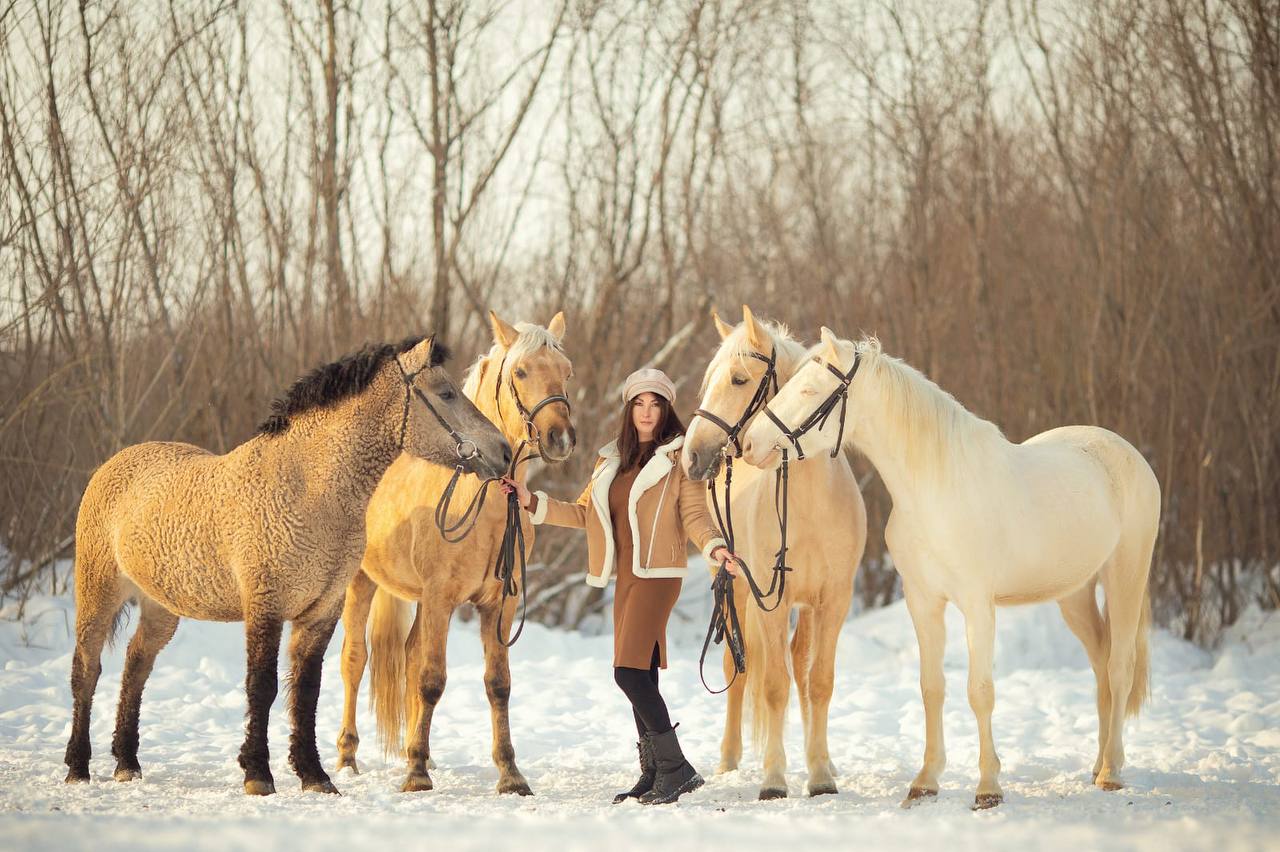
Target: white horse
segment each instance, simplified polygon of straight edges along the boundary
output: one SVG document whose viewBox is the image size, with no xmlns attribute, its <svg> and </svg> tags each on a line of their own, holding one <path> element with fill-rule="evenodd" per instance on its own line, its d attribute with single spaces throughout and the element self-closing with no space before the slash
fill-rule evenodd
<svg viewBox="0 0 1280 852">
<path fill-rule="evenodd" d="M 827 454 L 790 465 L 787 564 L 790 568 L 781 600 L 766 594 L 767 613 L 752 602 L 745 579 L 735 580 L 735 604 L 744 630 L 747 676 L 735 680 L 729 690 L 719 772 L 737 770 L 742 752 L 741 723 L 745 689 L 750 691 L 755 744 L 763 747 L 764 776 L 758 798 L 771 799 L 787 796 L 783 731 L 792 674 L 796 683 L 804 727 L 809 796 L 837 793 L 827 742 L 828 708 L 832 693 L 837 639 L 851 601 L 855 576 L 866 542 L 866 512 L 856 479 L 843 453 L 833 456 Z M 739 432 L 780 385 L 804 363 L 807 349 L 778 324 L 758 322 L 745 304 L 743 322 L 735 328 L 714 317 L 723 342 L 706 370 L 700 407 L 688 426 L 682 460 L 687 477 L 706 480 L 718 473 L 723 484 L 722 452 L 732 453 Z M 768 588 L 780 541 L 779 520 L 775 512 L 775 477 L 741 464 L 734 471 L 732 506 L 737 538 L 734 549 L 745 558 L 762 590 Z M 795 633 L 788 653 L 789 614 L 798 609 Z M 727 678 L 735 671 L 727 650 L 723 667 Z M 838 513 L 822 510 L 830 504 L 842 506 Z"/>
<path fill-rule="evenodd" d="M 1123 720 L 1138 712 L 1148 693 L 1149 572 L 1161 505 L 1159 483 L 1147 462 L 1131 444 L 1112 432 L 1094 426 L 1061 426 L 1014 445 L 992 424 L 973 415 L 914 368 L 882 353 L 878 340 L 845 341 L 822 328 L 822 340 L 802 367 L 746 433 L 743 458 L 766 469 L 776 463 L 782 445 L 812 454 L 849 442 L 876 466 L 894 501 L 884 537 L 899 572 L 919 643 L 926 737 L 923 767 L 913 781 L 904 806 L 938 792 L 938 777 L 945 765 L 942 724 L 945 603 L 953 602 L 964 614 L 969 658 L 968 697 L 978 723 L 980 777 L 974 807 L 991 807 L 1003 801 L 990 723 L 995 698 L 992 677 L 995 606 L 1054 600 L 1088 654 L 1098 685 L 1099 743 L 1093 782 L 1107 791 L 1121 788 Z M 1105 593 L 1105 614 L 1096 609 L 1095 586 L 1100 581 Z"/>
</svg>

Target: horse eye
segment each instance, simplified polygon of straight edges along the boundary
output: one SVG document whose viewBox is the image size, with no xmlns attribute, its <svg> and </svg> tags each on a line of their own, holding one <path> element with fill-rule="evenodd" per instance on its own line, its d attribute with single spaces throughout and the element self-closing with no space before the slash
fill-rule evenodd
<svg viewBox="0 0 1280 852">
<path fill-rule="evenodd" d="M 747 378 L 738 376 L 733 376 L 732 381 L 732 385 L 739 386 L 747 384 L 749 380 Z"/>
<path fill-rule="evenodd" d="M 450 388 L 446 388 L 438 394 L 442 400 L 449 401 L 453 400 L 455 397 L 454 389 Z"/>
<path fill-rule="evenodd" d="M 515 378 L 523 380 L 527 375 L 526 371 L 521 368 L 516 368 L 514 371 Z"/>
</svg>

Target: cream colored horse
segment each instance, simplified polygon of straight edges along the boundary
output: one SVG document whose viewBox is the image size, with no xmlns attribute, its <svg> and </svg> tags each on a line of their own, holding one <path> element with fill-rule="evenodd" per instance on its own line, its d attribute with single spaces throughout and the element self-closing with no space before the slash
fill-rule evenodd
<svg viewBox="0 0 1280 852">
<path fill-rule="evenodd" d="M 517 608 L 517 597 L 502 599 L 502 584 L 492 576 L 494 563 L 505 526 L 507 502 L 494 486 L 471 533 L 459 544 L 444 541 L 433 517 L 451 473 L 404 455 L 391 465 L 370 500 L 367 515 L 368 538 L 361 569 L 348 589 L 343 615 L 345 635 L 341 663 L 344 686 L 343 726 L 339 736 L 339 767 L 356 768 L 355 756 L 359 741 L 356 723 L 357 692 L 367 659 L 372 667 L 372 694 L 379 730 L 388 753 L 399 750 L 406 719 L 408 723 L 408 774 L 403 791 L 431 790 L 429 737 L 432 714 L 445 686 L 447 630 L 454 610 L 468 600 L 477 607 L 486 665 L 485 684 L 491 710 L 493 758 L 499 770 L 498 792 L 528 795 L 531 791 L 516 765 L 509 724 L 510 673 L 507 643 Z M 573 370 L 561 347 L 565 329 L 564 315 L 559 312 L 545 328 L 524 322 L 514 328 L 490 312 L 494 346 L 470 369 L 462 391 L 516 448 L 529 433 L 540 435 L 540 452 L 551 463 L 565 460 L 577 442 L 566 405 L 559 401 L 537 409 L 545 398 L 564 395 L 564 385 Z M 482 484 L 472 477 L 458 482 L 452 503 L 458 515 Z M 406 635 L 406 601 L 418 602 L 418 616 Z M 527 550 L 533 547 L 534 527 L 521 512 Z M 527 466 L 521 465 L 515 475 L 523 482 Z M 526 412 L 533 412 L 532 427 L 526 422 Z M 366 645 L 366 624 L 372 641 Z"/>
<path fill-rule="evenodd" d="M 810 796 L 837 792 L 828 751 L 827 720 L 839 631 L 847 613 L 866 538 L 866 510 L 852 470 L 844 455 L 819 454 L 791 465 L 787 564 L 795 569 L 787 577 L 782 605 L 764 613 L 752 600 L 744 579 L 734 581 L 735 604 L 745 627 L 747 674 L 729 688 L 720 772 L 737 769 L 742 753 L 741 724 L 744 690 L 750 691 L 755 742 L 764 746 L 764 775 L 759 797 L 768 800 L 787 796 L 783 731 L 792 673 L 796 680 L 803 720 Z M 700 408 L 732 428 L 744 416 L 768 369 L 767 359 L 773 354 L 778 381 L 785 382 L 803 362 L 806 347 L 791 338 L 783 326 L 758 321 L 745 305 L 743 322 L 735 328 L 714 317 L 723 342 L 706 371 Z M 767 588 L 780 542 L 773 475 L 739 464 L 734 471 L 732 502 L 737 539 L 736 551 L 746 559 L 760 587 Z M 724 427 L 698 414 L 689 422 L 682 463 L 689 478 L 705 480 L 718 472 L 723 480 L 722 451 L 734 451 Z M 797 625 L 791 644 L 789 673 L 787 643 L 791 610 L 798 609 Z M 724 668 L 727 679 L 734 673 L 732 661 L 726 650 Z"/>
<path fill-rule="evenodd" d="M 919 641 L 926 734 L 924 761 L 903 805 L 938 792 L 938 777 L 945 764 L 942 723 L 945 604 L 952 601 L 964 614 L 969 655 L 968 699 L 978 721 L 980 778 L 974 807 L 991 807 L 1003 800 L 990 721 L 995 700 L 992 676 L 995 606 L 1057 600 L 1066 623 L 1084 645 L 1097 680 L 1100 745 L 1094 767 L 1094 782 L 1107 791 L 1121 788 L 1123 721 L 1138 712 L 1148 693 L 1149 573 L 1161 504 L 1159 484 L 1144 457 L 1119 435 L 1095 426 L 1068 426 L 1049 430 L 1018 444 L 1010 443 L 994 425 L 975 416 L 912 367 L 882 353 L 878 340 L 840 341 L 826 327 L 810 361 L 784 386 L 769 407 L 777 422 L 757 417 L 745 440 L 744 459 L 767 468 L 776 463 L 781 446 L 794 446 L 778 422 L 793 434 L 825 402 L 847 400 L 847 421 L 833 413 L 797 439 L 808 454 L 851 443 L 872 460 L 894 501 L 884 537 L 903 580 L 905 597 Z M 1095 588 L 1100 581 L 1106 596 L 1105 614 L 1097 610 Z"/>
</svg>

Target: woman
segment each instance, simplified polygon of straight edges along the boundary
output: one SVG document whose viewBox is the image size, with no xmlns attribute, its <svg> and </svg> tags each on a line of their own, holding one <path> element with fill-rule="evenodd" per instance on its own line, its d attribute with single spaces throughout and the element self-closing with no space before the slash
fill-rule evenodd
<svg viewBox="0 0 1280 852">
<path fill-rule="evenodd" d="M 667 666 L 665 627 L 678 597 L 686 568 L 687 539 L 691 539 L 713 563 L 725 562 L 735 576 L 739 569 L 706 508 L 705 487 L 684 477 L 678 458 L 685 428 L 673 408 L 676 388 L 660 369 L 640 369 L 627 378 L 619 438 L 601 449 L 592 478 L 575 503 L 554 500 L 541 491 L 531 493 L 515 480 L 504 480 L 504 492 L 516 491 L 520 505 L 532 514 L 532 522 L 587 529 L 589 564 L 587 583 L 602 588 L 616 575 L 614 603 L 614 679 L 632 704 L 639 740 L 641 776 L 633 788 L 614 797 L 615 804 L 637 796 L 645 804 L 668 803 L 705 783 L 683 755 L 658 686 L 658 670 Z"/>
</svg>

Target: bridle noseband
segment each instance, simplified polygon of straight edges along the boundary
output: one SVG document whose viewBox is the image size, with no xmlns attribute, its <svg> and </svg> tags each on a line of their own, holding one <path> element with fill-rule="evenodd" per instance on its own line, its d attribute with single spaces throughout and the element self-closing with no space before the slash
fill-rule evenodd
<svg viewBox="0 0 1280 852">
<path fill-rule="evenodd" d="M 398 442 L 399 449 L 403 452 L 412 397 L 416 396 L 455 442 L 455 452 L 459 461 L 458 470 L 462 468 L 462 463 L 472 460 L 480 454 L 474 441 L 459 434 L 436 408 L 429 399 L 414 383 L 418 375 L 431 367 L 429 363 L 410 373 L 406 371 L 400 359 L 396 356 L 395 360 L 405 385 L 405 395 Z"/>
<path fill-rule="evenodd" d="M 836 376 L 840 384 L 802 423 L 793 429 L 786 426 L 766 404 L 762 412 L 777 426 L 782 436 L 788 439 L 795 448 L 798 460 L 803 460 L 805 456 L 799 439 L 815 428 L 822 429 L 837 404 L 840 408 L 838 438 L 831 452 L 831 458 L 837 457 L 840 451 L 846 418 L 850 385 L 860 366 L 862 353 L 856 351 L 853 365 L 846 374 L 828 362 L 824 366 Z"/>
</svg>

